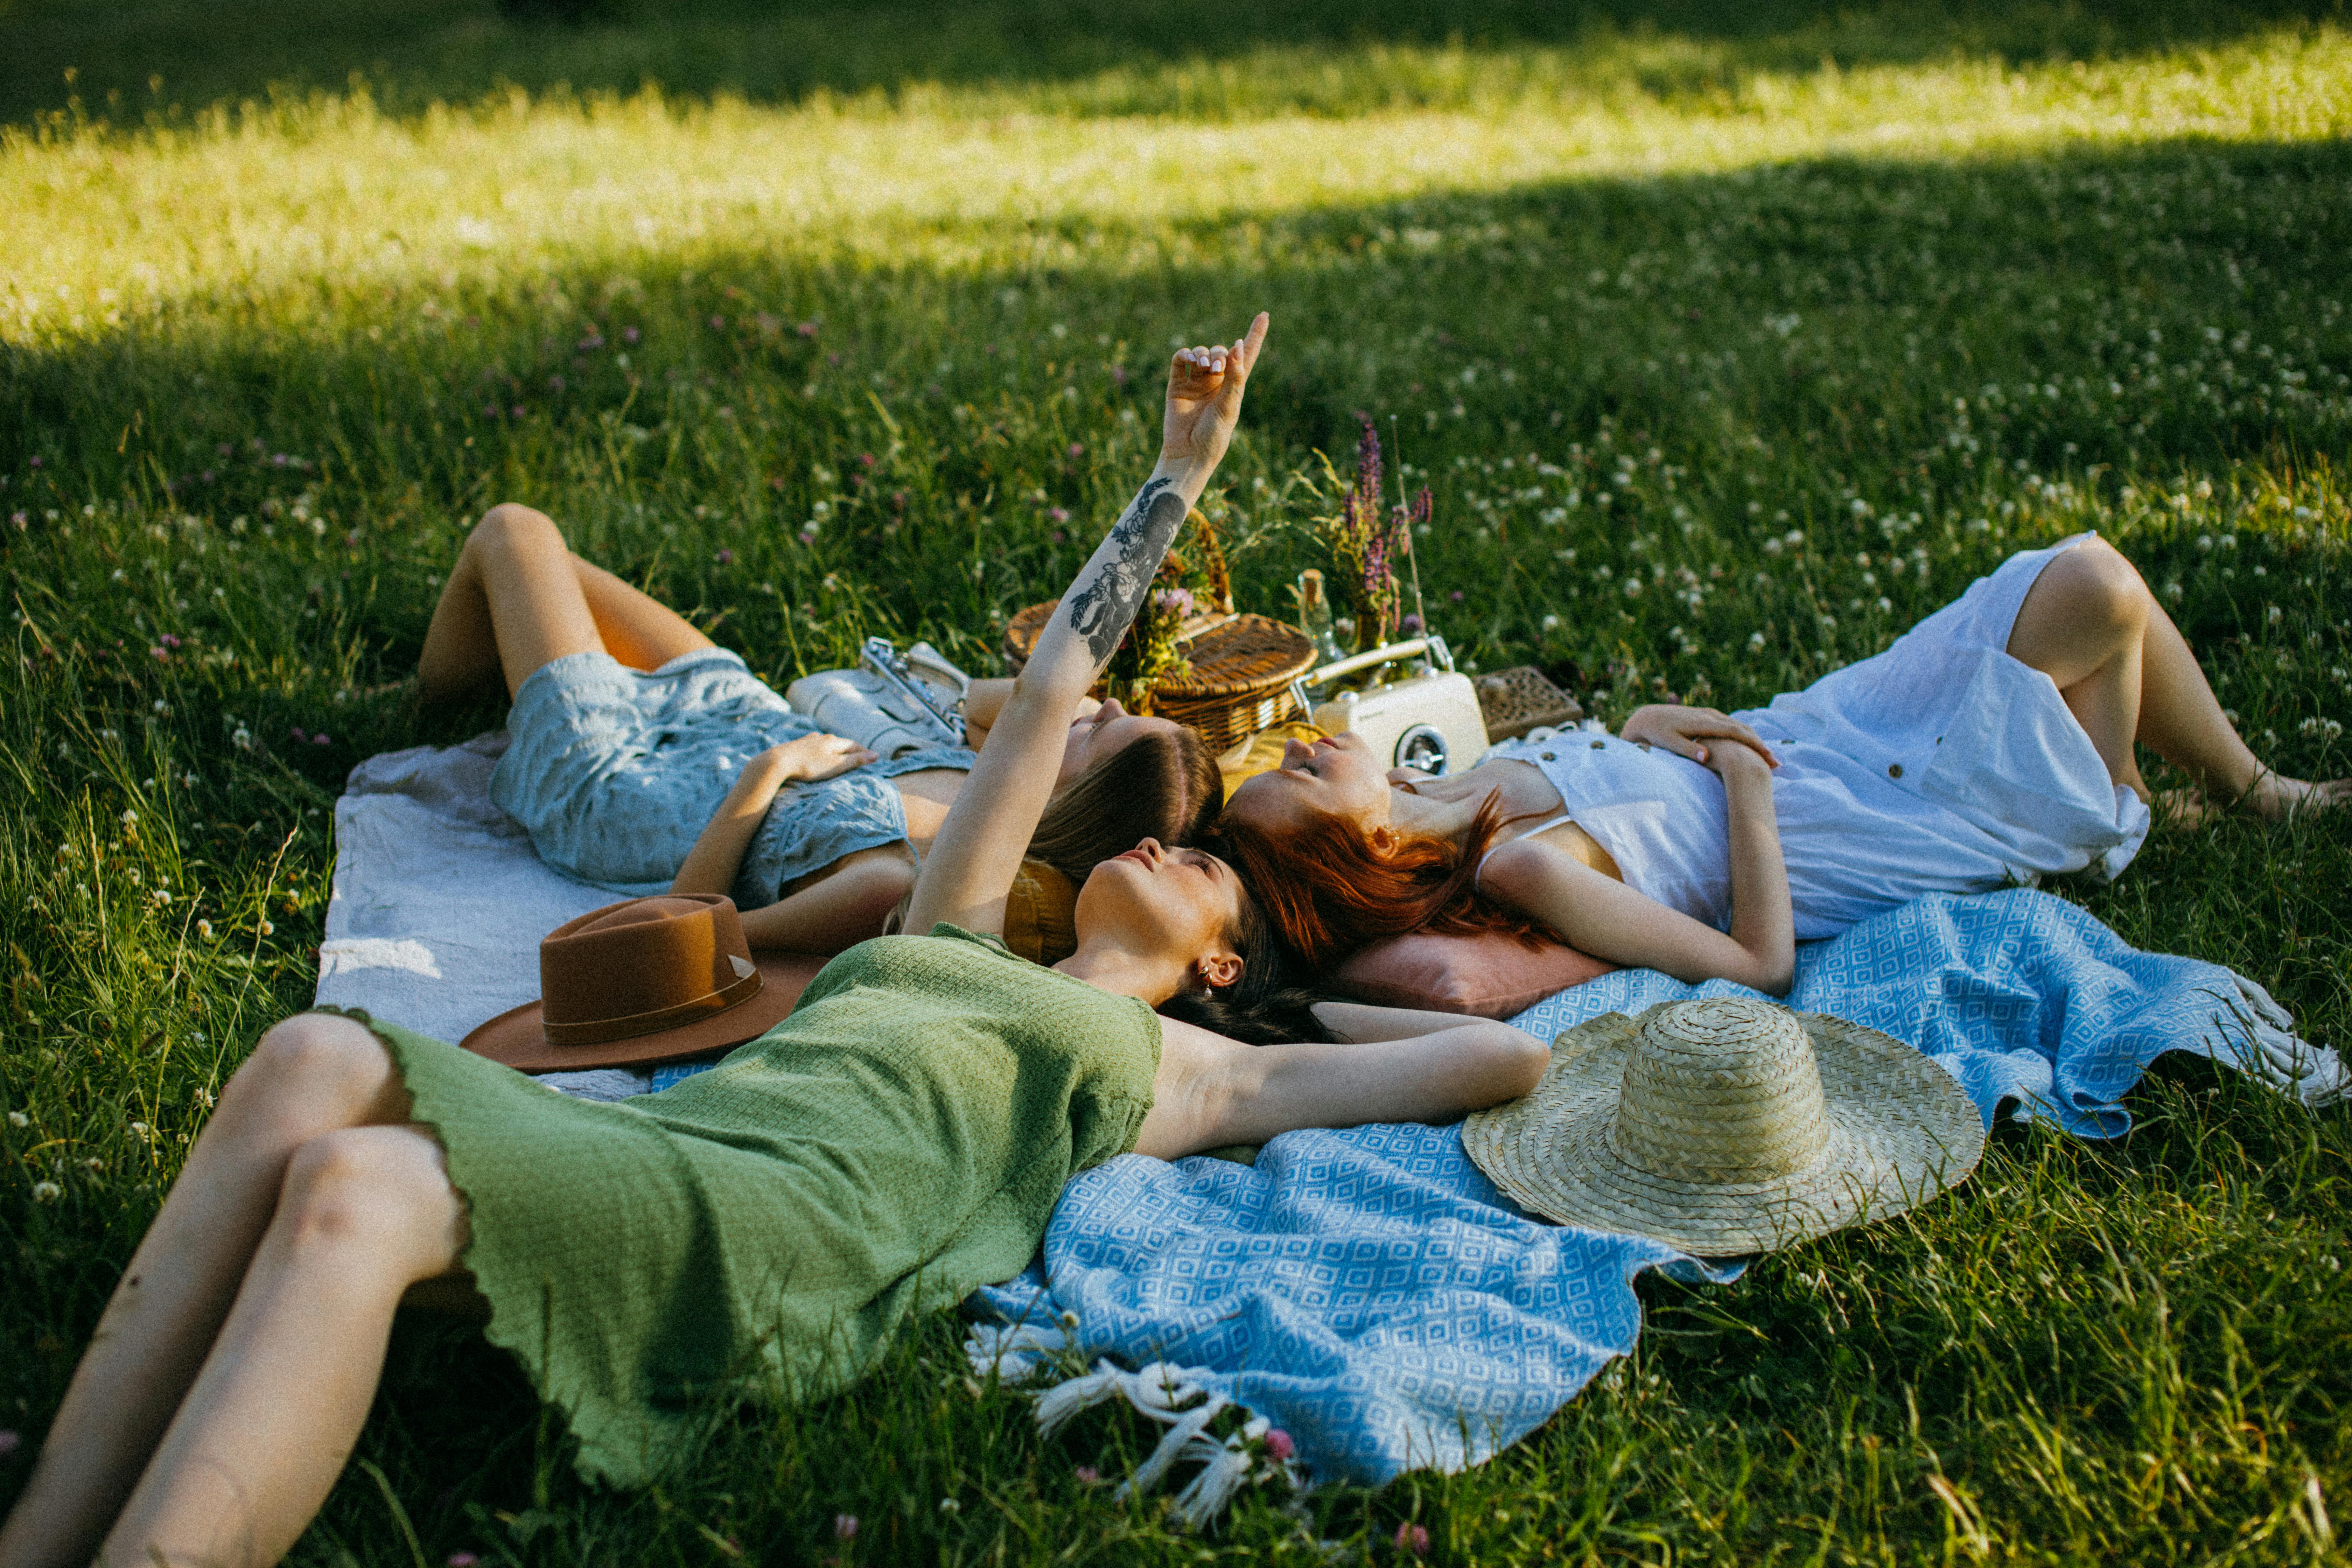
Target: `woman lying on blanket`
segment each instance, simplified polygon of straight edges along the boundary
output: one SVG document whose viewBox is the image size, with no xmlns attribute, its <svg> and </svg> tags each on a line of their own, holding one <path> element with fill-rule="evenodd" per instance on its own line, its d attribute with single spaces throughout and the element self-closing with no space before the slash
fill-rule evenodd
<svg viewBox="0 0 2352 1568">
<path fill-rule="evenodd" d="M 948 746 L 883 761 L 848 741 L 824 733 L 669 607 L 574 554 L 546 515 L 509 502 L 491 509 L 470 534 L 436 609 L 419 660 L 419 689 L 428 701 L 460 695 L 501 674 L 511 697 L 510 746 L 492 774 L 493 798 L 527 828 L 542 860 L 570 875 L 620 892 L 730 893 L 752 947 L 830 954 L 877 933 L 908 889 L 974 761 L 971 751 Z M 1143 837 L 1189 845 L 1220 806 L 1223 787 L 1212 753 L 1195 731 L 1080 696 L 1074 700 L 1055 791 L 1030 851 L 1074 880 Z M 1011 680 L 979 680 L 967 698 L 968 728 L 977 746 L 1012 690 Z"/>
<path fill-rule="evenodd" d="M 1354 736 L 1291 746 L 1280 769 L 1239 785 L 1221 817 L 1222 842 L 1266 900 L 1278 931 L 1313 963 L 1327 965 L 1365 942 L 1411 930 L 1551 931 L 1594 956 L 1695 982 L 1721 977 L 1781 994 L 1792 981 L 1794 941 L 1825 937 L 1929 891 L 1974 892 L 2072 870 L 2111 879 L 2132 858 L 2149 827 L 2149 795 L 2134 759 L 2141 742 L 2195 780 L 2199 794 L 2163 805 L 2186 816 L 2214 797 L 2273 819 L 2346 802 L 2352 780 L 2315 784 L 2282 777 L 2257 761 L 2231 727 L 2180 635 L 2125 556 L 2088 533 L 2015 555 L 1880 654 L 1737 716 L 1689 707 L 1643 707 L 1614 739 L 1578 731 L 1500 745 L 1468 773 L 1439 778 L 1381 766 Z"/>
<path fill-rule="evenodd" d="M 389 1026 L 312 1014 L 278 1025 L 232 1080 L 105 1311 L 0 1544 L 4 1565 L 276 1563 L 315 1513 L 352 1449 L 379 1378 L 395 1305 L 420 1281 L 479 1295 L 488 1332 L 567 1413 L 585 1474 L 622 1485 L 641 1481 L 687 1451 L 719 1391 L 747 1386 L 814 1398 L 855 1380 L 918 1304 L 950 1302 L 1027 1264 L 1069 1175 L 1127 1150 L 1168 1157 L 1307 1126 L 1445 1118 L 1526 1093 L 1549 1059 L 1542 1044 L 1504 1025 L 1321 1004 L 1323 1025 L 1362 1042 L 1252 1048 L 1154 1012 L 1180 994 L 1234 988 L 1265 963 L 1259 919 L 1232 868 L 1206 853 L 1145 841 L 1092 870 L 1077 902 L 1078 952 L 1049 971 L 1009 955 L 995 941 L 1015 871 L 1064 763 L 1068 714 L 1120 640 L 1174 534 L 1227 447 L 1266 327 L 1261 315 L 1244 342 L 1175 357 L 1160 466 L 1066 592 L 925 858 L 911 896 L 912 935 L 873 939 L 828 963 L 787 1019 L 709 1072 L 623 1106 L 568 1100 L 482 1058 Z"/>
</svg>

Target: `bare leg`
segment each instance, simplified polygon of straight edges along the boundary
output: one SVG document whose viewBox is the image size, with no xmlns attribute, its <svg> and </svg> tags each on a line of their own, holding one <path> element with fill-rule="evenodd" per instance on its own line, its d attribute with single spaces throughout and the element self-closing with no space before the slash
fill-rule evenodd
<svg viewBox="0 0 2352 1568">
<path fill-rule="evenodd" d="M 394 1311 L 410 1284 L 450 1270 L 466 1243 L 466 1220 L 437 1142 L 422 1128 L 373 1126 L 329 1132 L 304 1144 L 289 1163 L 282 1195 L 217 1342 L 99 1556 L 107 1568 L 145 1568 L 153 1563 L 268 1565 L 278 1562 L 315 1516 L 356 1443 L 380 1379 Z"/>
<path fill-rule="evenodd" d="M 747 942 L 756 949 L 809 953 L 836 953 L 882 932 L 886 920 L 913 885 L 916 872 L 903 843 L 858 851 L 798 881 L 778 902 L 742 913 L 741 922 Z"/>
<path fill-rule="evenodd" d="M 0 1533 L 0 1563 L 87 1564 L 103 1531 L 118 1514 L 218 1336 L 268 1226 L 296 1150 L 327 1132 L 363 1124 L 405 1121 L 409 1098 L 374 1037 L 350 1020 L 313 1015 L 289 1019 L 270 1029 L 230 1083 L 100 1321 L 17 1507 Z"/>
<path fill-rule="evenodd" d="M 2134 755 L 2134 742 L 2144 743 L 2197 782 L 2198 799 L 2158 803 L 2176 816 L 2195 819 L 2206 797 L 2234 803 L 2274 820 L 2297 810 L 2323 808 L 2352 800 L 2352 781 L 2311 784 L 2281 776 L 2255 757 L 2231 727 L 2181 635 L 2126 559 L 2102 541 L 2090 540 L 2064 552 L 2043 568 L 2021 609 L 2007 646 L 2012 657 L 2050 675 L 2118 784 L 2149 798 Z"/>
<path fill-rule="evenodd" d="M 470 533 L 436 605 L 418 662 L 420 693 L 428 702 L 463 696 L 498 674 L 503 676 L 510 698 L 529 676 L 550 659 L 583 651 L 604 651 L 633 668 L 650 669 L 676 656 L 713 645 L 675 612 L 614 576 L 573 556 L 552 520 L 529 507 L 510 502 L 493 507 Z"/>
</svg>

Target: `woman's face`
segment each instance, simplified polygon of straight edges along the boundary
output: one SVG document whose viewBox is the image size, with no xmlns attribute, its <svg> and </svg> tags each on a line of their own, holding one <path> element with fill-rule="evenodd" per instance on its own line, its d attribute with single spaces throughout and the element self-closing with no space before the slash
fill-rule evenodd
<svg viewBox="0 0 2352 1568">
<path fill-rule="evenodd" d="M 1311 817 L 1339 816 L 1366 830 L 1387 825 L 1390 819 L 1390 790 L 1386 773 L 1363 740 L 1352 731 L 1310 742 L 1289 740 L 1279 768 L 1247 779 L 1234 791 L 1224 807 L 1224 816 L 1276 834 L 1300 829 Z"/>
<path fill-rule="evenodd" d="M 1174 731 L 1180 727 L 1171 720 L 1129 715 L 1116 700 L 1104 702 L 1095 712 L 1077 718 L 1069 728 L 1064 755 L 1055 782 L 1055 789 L 1066 786 L 1097 763 L 1110 756 L 1146 733 L 1157 731 Z"/>
<path fill-rule="evenodd" d="M 1097 866 L 1080 889 L 1075 919 L 1081 942 L 1108 936 L 1135 950 L 1166 955 L 1188 969 L 1205 957 L 1213 970 L 1230 965 L 1233 973 L 1213 983 L 1226 985 L 1238 977 L 1239 959 L 1231 934 L 1241 927 L 1243 901 L 1247 896 L 1238 875 L 1224 860 L 1196 847 L 1166 847 L 1147 837 L 1133 849 Z"/>
</svg>

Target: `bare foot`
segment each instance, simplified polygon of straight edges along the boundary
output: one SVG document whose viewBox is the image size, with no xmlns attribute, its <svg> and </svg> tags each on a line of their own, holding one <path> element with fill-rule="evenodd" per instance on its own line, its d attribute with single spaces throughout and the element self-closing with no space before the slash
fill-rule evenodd
<svg viewBox="0 0 2352 1568">
<path fill-rule="evenodd" d="M 2154 811 L 2173 826 L 2185 828 L 2201 826 L 2210 819 L 2231 811 L 2242 811 L 2272 822 L 2282 822 L 2352 804 L 2352 780 L 2313 782 L 2294 779 L 2265 771 L 2251 789 L 2232 802 L 2216 802 L 2196 788 L 2160 792 L 2150 800 Z"/>
</svg>

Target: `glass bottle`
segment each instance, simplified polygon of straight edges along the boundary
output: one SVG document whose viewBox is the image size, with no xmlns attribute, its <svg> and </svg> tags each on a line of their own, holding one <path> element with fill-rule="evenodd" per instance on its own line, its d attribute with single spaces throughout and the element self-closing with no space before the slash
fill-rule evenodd
<svg viewBox="0 0 2352 1568">
<path fill-rule="evenodd" d="M 1318 570 L 1310 568 L 1300 573 L 1295 591 L 1299 611 L 1299 627 L 1314 644 L 1321 662 L 1328 663 L 1344 657 L 1335 638 L 1332 615 L 1322 574 Z"/>
</svg>

